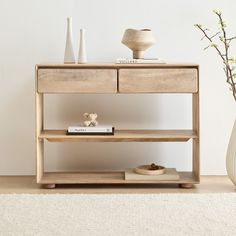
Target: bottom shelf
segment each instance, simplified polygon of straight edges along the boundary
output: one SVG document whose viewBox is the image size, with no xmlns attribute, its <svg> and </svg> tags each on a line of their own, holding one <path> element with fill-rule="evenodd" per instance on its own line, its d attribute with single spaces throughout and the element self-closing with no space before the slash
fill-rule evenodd
<svg viewBox="0 0 236 236">
<path fill-rule="evenodd" d="M 124 172 L 119 171 L 121 172 L 46 172 L 38 183 L 45 184 L 149 184 L 160 184 L 173 183 L 171 184 L 189 183 L 194 184 L 199 183 L 199 181 L 195 176 L 193 172 L 178 172 L 180 176 L 180 179 L 178 180 L 159 181 L 155 180 L 125 180 L 124 173 Z"/>
</svg>

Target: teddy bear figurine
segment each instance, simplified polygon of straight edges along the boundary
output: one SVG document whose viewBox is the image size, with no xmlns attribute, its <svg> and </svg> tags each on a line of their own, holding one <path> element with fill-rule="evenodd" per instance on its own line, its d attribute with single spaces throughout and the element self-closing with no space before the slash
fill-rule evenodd
<svg viewBox="0 0 236 236">
<path fill-rule="evenodd" d="M 94 127 L 98 125 L 98 121 L 96 120 L 98 116 L 96 113 L 85 113 L 83 114 L 84 118 L 84 125 L 87 127 Z"/>
</svg>

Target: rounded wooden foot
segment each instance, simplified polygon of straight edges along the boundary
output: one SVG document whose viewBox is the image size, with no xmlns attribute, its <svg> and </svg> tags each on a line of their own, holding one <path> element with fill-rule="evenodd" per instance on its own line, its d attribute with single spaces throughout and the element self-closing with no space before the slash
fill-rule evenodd
<svg viewBox="0 0 236 236">
<path fill-rule="evenodd" d="M 51 189 L 52 189 L 56 187 L 56 184 L 46 184 L 45 183 L 44 188 Z"/>
<path fill-rule="evenodd" d="M 194 185 L 190 183 L 187 183 L 183 184 L 179 184 L 179 187 L 182 188 L 186 188 L 187 189 L 195 187 L 194 186 Z"/>
</svg>

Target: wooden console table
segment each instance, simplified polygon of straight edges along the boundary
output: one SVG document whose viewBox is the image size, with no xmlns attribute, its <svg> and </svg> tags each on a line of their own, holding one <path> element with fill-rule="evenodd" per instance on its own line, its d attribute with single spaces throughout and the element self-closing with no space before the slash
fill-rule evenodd
<svg viewBox="0 0 236 236">
<path fill-rule="evenodd" d="M 178 184 L 182 187 L 190 187 L 199 182 L 199 78 L 198 65 L 190 64 L 116 64 L 62 64 L 54 65 L 47 64 L 36 66 L 36 145 L 37 167 L 37 183 L 46 185 L 49 188 L 53 188 L 57 184 L 128 184 L 173 183 Z M 192 129 L 187 130 L 115 130 L 114 136 L 80 136 L 66 135 L 66 130 L 44 130 L 44 104 L 43 100 L 44 94 L 73 94 L 71 93 L 86 94 L 91 93 L 112 94 L 153 93 L 192 93 Z M 44 172 L 44 141 L 45 139 L 51 142 L 70 142 L 75 141 L 79 142 L 83 141 L 88 142 L 185 142 L 192 138 L 192 170 L 187 172 L 179 172 L 180 178 L 178 181 L 143 181 L 125 180 L 124 176 L 124 172 L 64 172 L 48 173 Z"/>
</svg>

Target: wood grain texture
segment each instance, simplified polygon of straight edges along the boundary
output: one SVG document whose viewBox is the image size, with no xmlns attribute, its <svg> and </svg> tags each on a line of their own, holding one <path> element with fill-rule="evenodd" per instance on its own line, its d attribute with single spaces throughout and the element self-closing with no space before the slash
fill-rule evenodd
<svg viewBox="0 0 236 236">
<path fill-rule="evenodd" d="M 166 68 L 168 69 L 119 69 L 119 92 L 122 93 L 196 93 L 198 90 L 197 69 L 188 68 L 182 69 L 184 68 L 178 69 L 172 69 Z"/>
<path fill-rule="evenodd" d="M 117 93 L 117 70 L 111 69 L 38 69 L 38 92 L 43 93 Z"/>
<path fill-rule="evenodd" d="M 81 142 L 159 142 L 163 141 L 167 142 L 176 141 L 181 142 L 187 141 L 192 138 L 197 138 L 196 132 L 192 130 L 115 130 L 114 135 L 66 135 L 66 130 L 43 130 L 39 136 L 40 139 L 46 139 L 53 142 L 76 142 L 80 141 Z"/>
<path fill-rule="evenodd" d="M 44 175 L 40 182 L 42 184 L 68 184 L 66 183 L 75 184 L 79 183 L 84 184 L 127 184 L 134 183 L 132 184 L 153 183 L 165 184 L 168 183 L 190 183 L 194 184 L 199 182 L 195 179 L 194 173 L 190 172 L 178 172 L 180 176 L 180 180 L 137 180 L 125 180 L 124 172 L 114 172 L 110 171 L 112 172 L 58 172 L 44 173 Z"/>
<path fill-rule="evenodd" d="M 44 169 L 44 140 L 40 139 L 39 138 L 41 132 L 42 132 L 44 126 L 43 117 L 44 119 L 43 102 L 44 104 L 43 94 L 40 94 L 36 92 L 36 159 L 37 181 L 38 183 L 41 179 L 43 175 Z"/>
<path fill-rule="evenodd" d="M 148 64 L 126 64 L 106 63 L 96 63 L 76 64 L 59 64 L 61 63 L 53 64 L 48 63 L 46 64 L 40 64 L 36 65 L 36 68 L 39 69 L 84 69 L 105 69 L 103 68 L 111 69 L 130 68 L 175 68 L 179 69 L 188 68 L 193 68 L 197 69 L 198 68 L 198 64 L 188 63 L 176 63 Z"/>
<path fill-rule="evenodd" d="M 170 183 L 184 184 L 187 186 L 193 186 L 185 184 L 190 184 L 198 183 L 200 178 L 199 171 L 199 100 L 198 65 L 194 64 L 80 64 L 82 65 L 64 64 L 45 65 L 36 65 L 36 144 L 37 166 L 37 183 L 53 185 L 59 183 L 80 183 L 84 184 L 88 183 L 111 184 L 115 183 L 119 184 L 128 183 L 140 184 L 151 183 L 159 183 L 163 184 Z M 192 113 L 193 117 L 193 126 L 192 130 L 117 130 L 114 136 L 67 136 L 65 130 L 43 130 L 43 112 L 44 108 L 43 99 L 43 93 L 117 93 L 117 83 L 121 93 L 193 93 Z M 124 172 L 111 172 L 97 173 L 93 172 L 87 173 L 44 173 L 44 152 L 43 148 L 45 139 L 55 142 L 79 142 L 83 141 L 106 142 L 152 142 L 187 141 L 193 138 L 193 170 L 189 172 L 180 172 L 180 180 L 176 181 L 147 182 L 145 181 L 124 181 Z M 118 74 L 121 77 L 117 78 Z"/>
<path fill-rule="evenodd" d="M 200 107 L 199 100 L 199 93 L 197 93 L 192 95 L 192 120 L 193 118 L 192 125 L 193 129 L 197 131 L 198 138 L 193 140 L 192 147 L 192 154 L 193 162 L 192 160 L 193 171 L 195 174 L 197 179 L 199 180 L 200 178 L 200 118 L 199 120 L 200 114 L 199 115 L 200 111 L 199 105 Z"/>
<path fill-rule="evenodd" d="M 83 185 L 79 184 L 72 184 L 57 185 L 55 189 L 48 189 L 42 188 L 40 184 L 37 184 L 35 180 L 35 176 L 0 176 L 0 194 L 41 194 L 130 194 L 152 194 L 175 193 L 192 193 L 196 194 L 209 193 L 235 193 L 235 189 L 232 185 L 232 183 L 227 176 L 201 176 L 201 184 L 194 185 L 194 188 L 188 189 L 179 188 L 177 184 L 143 184 L 116 185 L 112 184 L 100 185 L 100 187 L 96 184 Z"/>
</svg>

